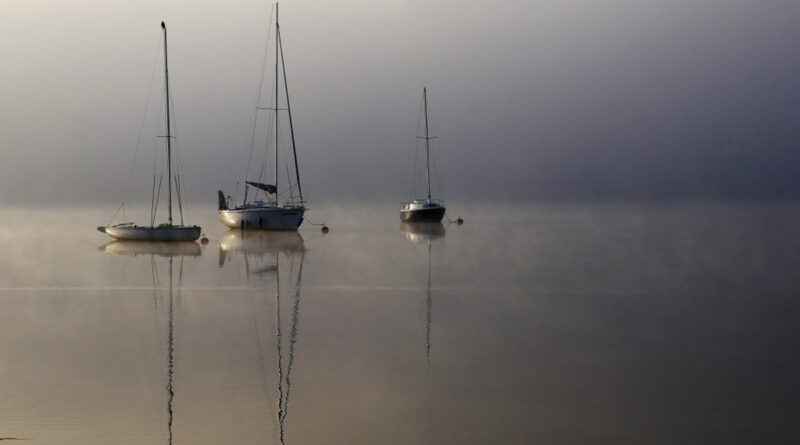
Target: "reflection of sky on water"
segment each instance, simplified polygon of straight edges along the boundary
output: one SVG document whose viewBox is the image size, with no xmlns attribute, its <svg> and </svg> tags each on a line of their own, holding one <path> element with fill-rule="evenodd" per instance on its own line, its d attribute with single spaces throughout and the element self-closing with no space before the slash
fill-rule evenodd
<svg viewBox="0 0 800 445">
<path fill-rule="evenodd" d="M 795 380 L 798 303 L 795 273 L 800 263 L 796 225 L 800 211 L 795 205 L 697 204 L 624 205 L 620 204 L 507 207 L 501 222 L 496 208 L 468 213 L 466 225 L 446 227 L 446 235 L 416 242 L 400 227 L 395 212 L 346 225 L 340 217 L 327 236 L 307 227 L 285 244 L 256 233 L 252 244 L 208 218 L 203 228 L 212 240 L 198 255 L 173 256 L 143 252 L 119 254 L 96 249 L 108 241 L 93 229 L 99 219 L 90 211 L 67 213 L 58 229 L 45 223 L 47 211 L 6 210 L 6 227 L 0 234 L 0 348 L 4 357 L 0 369 L 0 437 L 30 438 L 32 443 L 166 443 L 164 427 L 164 346 L 167 342 L 168 304 L 157 295 L 166 295 L 168 261 L 183 262 L 180 295 L 174 302 L 174 443 L 278 443 L 282 425 L 287 443 L 503 443 L 612 441 L 657 443 L 694 442 L 752 443 L 797 436 L 793 420 L 800 396 Z M 246 262 L 277 266 L 276 271 L 248 279 Z M 302 264 L 302 298 L 295 296 Z M 153 261 L 161 279 L 153 280 Z"/>
</svg>

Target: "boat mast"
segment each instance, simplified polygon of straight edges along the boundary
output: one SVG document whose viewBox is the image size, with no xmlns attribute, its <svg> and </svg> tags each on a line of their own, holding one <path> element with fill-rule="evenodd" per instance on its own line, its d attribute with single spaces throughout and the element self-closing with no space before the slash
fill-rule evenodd
<svg viewBox="0 0 800 445">
<path fill-rule="evenodd" d="M 428 116 L 427 103 L 426 86 L 423 89 L 424 112 L 425 120 L 425 141 L 426 147 L 427 183 L 427 201 L 430 202 L 431 200 L 430 173 L 430 150 L 429 143 L 430 139 L 429 135 Z"/>
<path fill-rule="evenodd" d="M 167 42 L 167 30 L 164 22 L 162 20 L 161 25 L 164 35 L 165 75 L 166 107 L 166 132 L 168 175 L 168 222 L 171 227 L 173 222 L 172 211 L 172 196 L 171 153 L 170 111 L 170 102 L 168 71 Z"/>
<path fill-rule="evenodd" d="M 279 151 L 278 142 L 279 124 L 278 126 L 279 104 L 279 81 L 278 77 L 279 73 L 279 44 L 278 39 L 279 33 L 278 10 L 279 5 L 278 5 L 277 1 L 275 6 L 276 24 L 275 60 L 275 190 L 275 203 L 278 204 L 278 189 L 279 167 L 278 153 Z"/>
</svg>

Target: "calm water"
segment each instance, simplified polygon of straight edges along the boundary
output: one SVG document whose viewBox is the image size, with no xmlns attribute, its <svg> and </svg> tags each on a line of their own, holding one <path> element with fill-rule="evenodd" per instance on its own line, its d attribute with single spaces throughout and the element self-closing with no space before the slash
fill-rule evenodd
<svg viewBox="0 0 800 445">
<path fill-rule="evenodd" d="M 637 204 L 479 206 L 462 208 L 466 224 L 411 228 L 400 225 L 394 207 L 315 208 L 309 217 L 326 220 L 333 230 L 323 237 L 315 227 L 305 225 L 299 234 L 246 234 L 225 230 L 206 209 L 192 209 L 193 222 L 202 223 L 211 243 L 175 246 L 112 243 L 93 227 L 104 224 L 114 209 L 3 209 L 0 267 L 0 438 L 27 438 L 26 444 L 259 443 L 317 444 L 740 443 L 795 443 L 800 437 L 800 277 L 800 204 Z"/>
</svg>

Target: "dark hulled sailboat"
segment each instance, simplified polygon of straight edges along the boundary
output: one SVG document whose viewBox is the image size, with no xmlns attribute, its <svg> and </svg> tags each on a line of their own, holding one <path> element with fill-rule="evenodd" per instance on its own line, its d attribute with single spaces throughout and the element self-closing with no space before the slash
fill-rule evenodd
<svg viewBox="0 0 800 445">
<path fill-rule="evenodd" d="M 402 203 L 400 217 L 403 222 L 440 222 L 445 214 L 444 200 L 438 199 L 432 199 L 431 194 L 430 153 L 430 140 L 435 139 L 429 136 L 427 96 L 426 88 L 423 88 L 423 94 L 425 129 L 425 136 L 420 138 L 425 140 L 426 165 L 427 195 L 426 199 L 415 199 L 412 201 Z"/>
</svg>

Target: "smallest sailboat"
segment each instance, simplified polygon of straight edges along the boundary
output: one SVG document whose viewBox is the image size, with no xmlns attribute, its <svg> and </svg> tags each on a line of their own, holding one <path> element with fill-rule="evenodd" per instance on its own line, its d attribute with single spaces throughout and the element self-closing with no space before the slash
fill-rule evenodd
<svg viewBox="0 0 800 445">
<path fill-rule="evenodd" d="M 427 197 L 424 199 L 415 199 L 412 201 L 402 203 L 400 217 L 403 222 L 440 222 L 444 216 L 445 212 L 444 200 L 438 199 L 432 199 L 431 194 L 430 153 L 430 140 L 435 139 L 429 136 L 427 96 L 426 88 L 423 88 L 424 119 L 425 123 L 425 136 L 420 138 L 425 140 L 426 168 L 427 190 Z"/>
<path fill-rule="evenodd" d="M 183 225 L 183 220 L 180 189 L 180 183 L 178 176 L 172 177 L 172 149 L 171 144 L 172 140 L 170 116 L 170 102 L 167 47 L 167 28 L 162 20 L 161 24 L 164 38 L 164 53 L 166 112 L 166 137 L 168 188 L 168 221 L 156 226 L 154 222 L 155 206 L 151 206 L 151 222 L 149 226 L 139 226 L 129 221 L 111 226 L 102 226 L 97 229 L 113 238 L 123 240 L 148 241 L 194 241 L 199 238 L 201 231 L 200 226 L 189 226 Z M 173 224 L 172 201 L 172 183 L 174 179 L 179 206 L 181 225 Z M 157 196 L 155 180 L 153 186 L 153 195 Z M 158 189 L 160 190 L 160 181 Z"/>
</svg>

